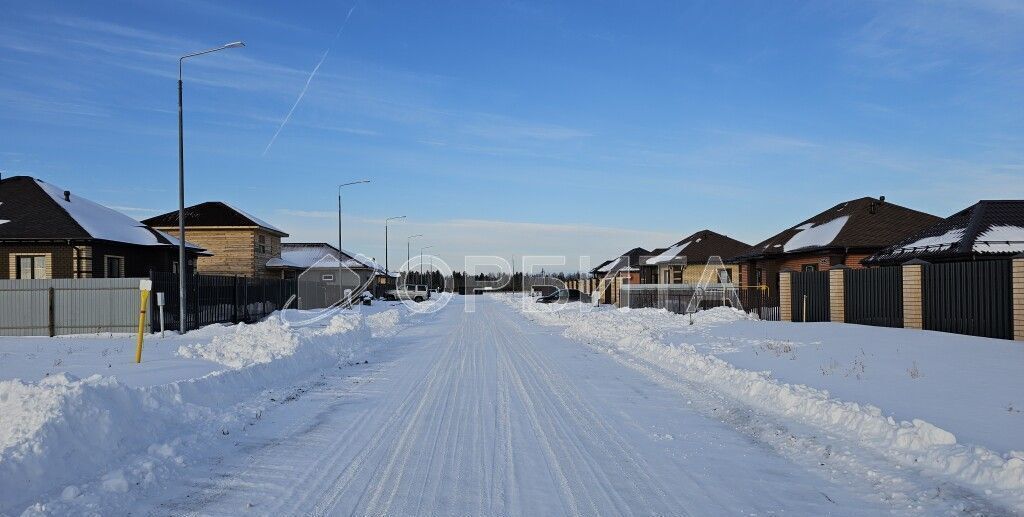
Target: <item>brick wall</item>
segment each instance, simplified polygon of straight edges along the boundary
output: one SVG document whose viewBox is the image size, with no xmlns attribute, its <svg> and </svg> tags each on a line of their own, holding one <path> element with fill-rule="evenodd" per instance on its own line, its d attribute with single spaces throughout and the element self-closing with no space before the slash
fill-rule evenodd
<svg viewBox="0 0 1024 517">
<path fill-rule="evenodd" d="M 780 275 L 779 291 L 780 297 L 780 316 L 781 321 L 792 321 L 792 309 L 791 274 L 788 272 L 781 272 Z"/>
<path fill-rule="evenodd" d="M 1024 341 L 1024 258 L 1015 258 L 1013 262 L 1012 287 L 1013 291 L 1013 305 L 1014 337 L 1015 340 Z"/>
<path fill-rule="evenodd" d="M 830 321 L 840 323 L 845 322 L 845 298 L 844 294 L 845 284 L 845 267 L 835 267 L 829 270 L 829 292 L 830 314 Z"/>
<path fill-rule="evenodd" d="M 922 266 L 919 264 L 902 265 L 903 283 L 903 299 L 904 321 L 904 328 L 919 329 L 923 329 L 922 302 Z"/>
</svg>

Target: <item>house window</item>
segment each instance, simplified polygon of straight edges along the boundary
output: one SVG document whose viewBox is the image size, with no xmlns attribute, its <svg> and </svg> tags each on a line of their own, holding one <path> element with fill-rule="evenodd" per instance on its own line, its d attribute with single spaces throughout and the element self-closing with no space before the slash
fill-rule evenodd
<svg viewBox="0 0 1024 517">
<path fill-rule="evenodd" d="M 322 281 L 327 282 L 333 282 L 334 280 L 334 275 L 332 274 L 323 274 L 321 278 Z"/>
<path fill-rule="evenodd" d="M 731 270 L 725 268 L 718 270 L 718 278 L 720 283 L 731 283 Z"/>
<path fill-rule="evenodd" d="M 261 234 L 262 235 L 258 235 L 257 245 L 256 246 L 256 250 L 258 253 L 265 254 L 267 253 L 266 236 Z"/>
<path fill-rule="evenodd" d="M 802 266 L 802 271 L 805 272 L 813 272 L 818 271 L 818 267 L 817 264 L 806 264 Z"/>
<path fill-rule="evenodd" d="M 124 269 L 125 261 L 124 257 L 119 256 L 107 255 L 104 260 L 105 268 L 105 278 L 120 278 L 124 277 Z"/>
<path fill-rule="evenodd" d="M 16 277 L 19 279 L 43 279 L 48 278 L 46 271 L 46 256 L 17 256 L 17 272 Z"/>
</svg>

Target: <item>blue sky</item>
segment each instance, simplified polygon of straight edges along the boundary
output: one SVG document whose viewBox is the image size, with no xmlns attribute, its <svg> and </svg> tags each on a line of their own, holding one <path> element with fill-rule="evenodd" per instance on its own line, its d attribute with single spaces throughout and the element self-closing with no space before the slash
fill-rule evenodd
<svg viewBox="0 0 1024 517">
<path fill-rule="evenodd" d="M 176 59 L 184 53 L 242 39 L 248 46 L 186 61 L 185 76 L 187 201 L 226 200 L 283 227 L 297 240 L 335 241 L 335 184 L 366 177 L 374 182 L 346 190 L 345 246 L 379 258 L 383 256 L 383 217 L 406 214 L 409 219 L 394 228 L 392 246 L 404 256 L 404 236 L 419 233 L 440 257 L 459 265 L 463 254 L 591 254 L 596 262 L 633 246 L 661 247 L 704 227 L 753 243 L 845 199 L 882 194 L 895 203 L 945 216 L 982 198 L 1024 198 L 1024 3 L 1013 0 L 901 2 L 385 2 L 275 3 L 193 0 L 170 2 L 0 2 L 0 171 L 37 176 L 141 219 L 176 207 Z M 326 50 L 330 50 L 294 113 L 268 151 L 264 152 Z"/>
</svg>

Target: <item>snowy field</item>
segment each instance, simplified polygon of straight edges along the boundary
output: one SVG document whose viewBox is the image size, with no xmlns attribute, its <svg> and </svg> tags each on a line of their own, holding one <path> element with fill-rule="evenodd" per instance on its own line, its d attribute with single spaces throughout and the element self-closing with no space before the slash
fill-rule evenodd
<svg viewBox="0 0 1024 517">
<path fill-rule="evenodd" d="M 366 360 L 378 339 L 395 334 L 406 311 L 400 304 L 378 303 L 316 319 L 316 312 L 291 310 L 251 325 L 211 325 L 180 336 L 173 332 L 146 336 L 142 365 L 134 363 L 135 339 L 133 335 L 86 335 L 51 338 L 27 337 L 0 337 L 0 480 L 0 515 L 18 514 L 35 501 L 55 501 L 34 508 L 52 514 L 103 511 L 129 491 L 152 484 L 176 470 L 189 454 L 211 446 L 208 436 L 226 436 L 234 430 L 243 430 L 270 408 L 294 396 L 294 392 L 329 369 Z"/>
<path fill-rule="evenodd" d="M 754 321 L 739 311 L 721 308 L 695 314 L 692 326 L 689 317 L 655 309 L 618 309 L 576 303 L 546 307 L 518 297 L 505 297 L 506 301 L 540 324 L 564 327 L 565 335 L 622 359 L 625 363 L 658 376 L 658 372 L 694 382 L 763 412 L 790 417 L 823 431 L 839 434 L 902 465 L 920 468 L 943 479 L 977 490 L 1018 510 L 1024 510 L 1024 382 L 1019 368 L 1024 364 L 1024 346 L 1016 342 L 943 333 L 840 324 Z"/>
</svg>

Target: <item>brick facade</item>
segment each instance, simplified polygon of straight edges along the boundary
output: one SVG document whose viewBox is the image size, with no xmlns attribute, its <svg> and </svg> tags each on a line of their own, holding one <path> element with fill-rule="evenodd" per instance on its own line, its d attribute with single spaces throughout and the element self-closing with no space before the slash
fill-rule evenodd
<svg viewBox="0 0 1024 517">
<path fill-rule="evenodd" d="M 910 264 L 902 266 L 903 282 L 903 299 L 904 321 L 904 328 L 917 329 L 923 329 L 922 288 L 922 266 L 919 264 Z"/>
</svg>

